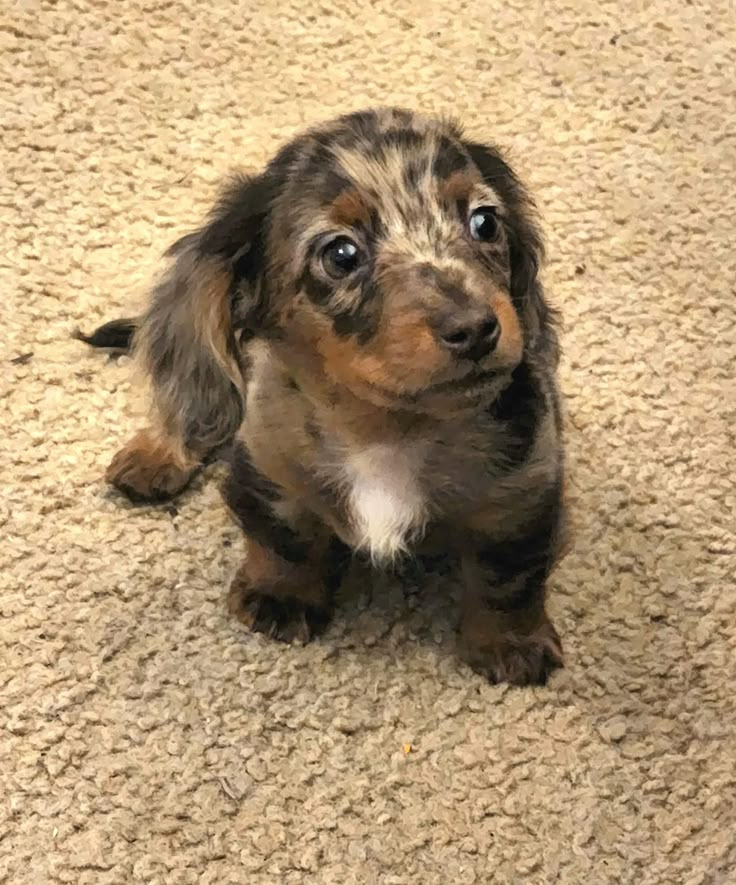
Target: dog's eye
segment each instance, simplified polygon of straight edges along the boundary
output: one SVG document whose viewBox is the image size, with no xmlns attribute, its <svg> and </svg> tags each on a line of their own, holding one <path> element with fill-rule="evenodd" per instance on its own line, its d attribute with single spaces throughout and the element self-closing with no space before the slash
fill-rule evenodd
<svg viewBox="0 0 736 885">
<path fill-rule="evenodd" d="M 358 248 L 353 241 L 346 237 L 338 237 L 326 245 L 322 253 L 322 261 L 324 268 L 328 275 L 334 278 L 343 278 L 354 272 L 361 263 L 361 257 Z"/>
<path fill-rule="evenodd" d="M 473 238 L 479 241 L 488 242 L 495 240 L 499 232 L 499 224 L 494 207 L 484 206 L 474 210 L 470 217 L 469 224 L 470 232 Z"/>
</svg>

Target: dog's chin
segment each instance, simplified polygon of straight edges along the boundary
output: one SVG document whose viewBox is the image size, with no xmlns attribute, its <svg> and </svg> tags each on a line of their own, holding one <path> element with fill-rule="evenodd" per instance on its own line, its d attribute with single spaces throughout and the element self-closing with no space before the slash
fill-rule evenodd
<svg viewBox="0 0 736 885">
<path fill-rule="evenodd" d="M 425 389 L 427 394 L 454 393 L 459 394 L 482 390 L 495 386 L 500 375 L 506 374 L 497 370 L 485 369 L 481 367 L 474 367 L 473 369 L 458 377 L 433 383 Z"/>
<path fill-rule="evenodd" d="M 396 387 L 380 386 L 367 381 L 353 386 L 352 394 L 383 408 L 439 415 L 445 415 L 460 411 L 465 411 L 487 406 L 509 385 L 514 366 L 489 369 L 478 366 L 456 377 L 433 380 L 424 387 L 406 390 L 398 381 Z"/>
<path fill-rule="evenodd" d="M 511 381 L 512 368 L 506 369 L 484 370 L 480 369 L 474 370 L 457 379 L 441 382 L 430 387 L 418 396 L 416 401 L 423 411 L 433 414 L 452 415 L 453 413 L 471 411 L 487 407 L 498 397 Z"/>
</svg>

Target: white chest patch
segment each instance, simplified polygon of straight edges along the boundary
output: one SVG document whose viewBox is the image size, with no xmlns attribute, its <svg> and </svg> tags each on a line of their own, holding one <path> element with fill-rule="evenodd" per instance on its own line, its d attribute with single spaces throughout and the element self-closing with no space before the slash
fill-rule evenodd
<svg viewBox="0 0 736 885">
<path fill-rule="evenodd" d="M 357 546 L 369 553 L 375 562 L 387 562 L 406 550 L 408 542 L 422 535 L 427 519 L 427 506 L 418 481 L 418 476 L 422 461 L 422 453 L 408 447 L 404 448 L 393 445 L 372 445 L 358 453 L 349 455 L 344 467 L 349 507 L 357 536 Z"/>
</svg>

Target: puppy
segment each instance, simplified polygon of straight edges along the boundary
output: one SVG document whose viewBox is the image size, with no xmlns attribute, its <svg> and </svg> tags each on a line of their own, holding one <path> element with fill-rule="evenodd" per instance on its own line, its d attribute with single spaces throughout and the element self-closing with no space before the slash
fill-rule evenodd
<svg viewBox="0 0 736 885">
<path fill-rule="evenodd" d="M 389 108 L 351 114 L 306 132 L 282 148 L 259 176 L 232 178 L 203 227 L 174 243 L 168 254 L 172 261 L 141 320 L 110 323 L 86 340 L 97 346 L 134 344 L 153 385 L 154 419 L 113 458 L 106 479 L 135 500 L 159 500 L 180 493 L 200 465 L 215 452 L 226 452 L 231 466 L 223 497 L 246 536 L 247 554 L 229 589 L 229 609 L 250 628 L 281 640 L 307 640 L 329 624 L 335 592 L 351 551 L 365 552 L 378 567 L 437 548 L 448 554 L 461 580 L 460 655 L 493 682 L 541 683 L 563 662 L 559 638 L 545 611 L 545 584 L 558 554 L 563 520 L 563 458 L 557 381 L 558 344 L 554 319 L 538 277 L 543 248 L 529 196 L 498 150 L 466 139 L 456 124 Z"/>
</svg>

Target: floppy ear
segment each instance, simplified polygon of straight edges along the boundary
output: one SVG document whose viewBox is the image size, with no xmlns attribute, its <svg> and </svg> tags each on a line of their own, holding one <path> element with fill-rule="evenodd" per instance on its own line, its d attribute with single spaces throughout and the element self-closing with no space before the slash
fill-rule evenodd
<svg viewBox="0 0 736 885">
<path fill-rule="evenodd" d="M 233 437 L 243 418 L 243 377 L 238 337 L 253 330 L 249 325 L 258 312 L 265 229 L 270 199 L 270 184 L 262 177 L 233 179 L 225 188 L 205 227 L 178 240 L 166 253 L 174 262 L 155 289 L 136 336 L 136 350 L 151 380 L 156 418 L 168 438 L 179 444 L 189 457 L 201 458 Z"/>
<path fill-rule="evenodd" d="M 506 225 L 509 247 L 510 273 L 510 294 L 515 306 L 521 317 L 525 331 L 525 348 L 527 352 L 542 354 L 556 362 L 558 358 L 558 340 L 555 326 L 557 318 L 556 312 L 546 301 L 539 273 L 544 257 L 544 245 L 540 231 L 534 219 L 535 209 L 533 201 L 516 175 L 497 150 L 489 146 L 475 143 L 466 143 L 465 147 L 474 163 L 482 174 L 484 181 L 498 193 L 508 210 Z"/>
</svg>

